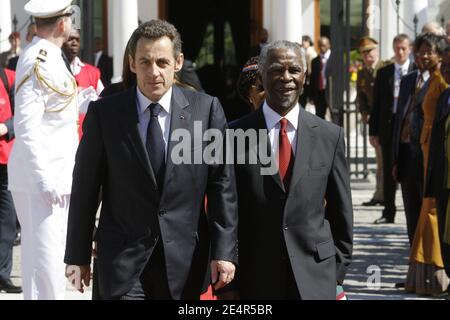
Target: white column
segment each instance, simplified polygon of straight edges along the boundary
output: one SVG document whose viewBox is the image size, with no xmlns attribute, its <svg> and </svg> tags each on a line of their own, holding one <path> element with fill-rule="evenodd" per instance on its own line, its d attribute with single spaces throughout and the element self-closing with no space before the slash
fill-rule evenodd
<svg viewBox="0 0 450 320">
<path fill-rule="evenodd" d="M 313 40 L 315 35 L 315 33 L 314 35 L 315 29 L 315 13 L 314 0 L 303 0 L 302 3 L 302 35 L 309 35 Z"/>
<path fill-rule="evenodd" d="M 0 37 L 0 52 L 8 51 L 11 48 L 8 38 L 11 33 L 12 30 L 11 25 L 12 27 L 11 6 L 11 1 L 9 0 L 0 0 L 0 26 L 1 30 Z"/>
<path fill-rule="evenodd" d="M 114 70 L 112 82 L 118 82 L 121 78 L 123 66 L 123 56 L 126 45 L 131 35 L 138 25 L 138 5 L 137 0 L 129 0 L 125 1 L 121 0 L 112 0 L 113 9 L 113 13 L 110 25 L 110 27 L 112 23 L 113 35 L 110 39 L 113 48 L 112 55 L 113 53 Z"/>
<path fill-rule="evenodd" d="M 418 21 L 417 30 L 417 34 L 420 34 L 421 30 L 423 26 L 428 20 L 427 13 L 429 10 L 428 4 L 429 0 L 409 0 L 407 1 L 403 0 L 403 18 L 406 22 L 406 26 L 402 23 L 403 27 L 403 32 L 409 35 L 413 40 L 414 36 L 414 24 L 413 20 L 415 15 L 417 15 Z"/>
<path fill-rule="evenodd" d="M 397 33 L 397 21 L 396 8 L 392 5 L 391 1 L 386 1 L 380 0 L 381 12 L 381 28 L 380 51 L 382 59 L 389 59 L 393 57 L 393 40 Z"/>
<path fill-rule="evenodd" d="M 293 41 L 301 43 L 302 33 L 302 0 L 278 0 L 272 2 L 272 12 L 268 12 L 264 14 L 272 15 L 272 34 L 273 32 L 272 40 L 286 40 Z"/>
<path fill-rule="evenodd" d="M 142 22 L 144 22 L 149 21 L 154 19 L 158 19 L 158 0 L 138 0 L 139 18 Z"/>
<path fill-rule="evenodd" d="M 263 26 L 267 31 L 268 29 L 269 37 L 269 41 L 272 41 L 273 37 L 272 26 L 272 0 L 263 0 Z"/>
</svg>

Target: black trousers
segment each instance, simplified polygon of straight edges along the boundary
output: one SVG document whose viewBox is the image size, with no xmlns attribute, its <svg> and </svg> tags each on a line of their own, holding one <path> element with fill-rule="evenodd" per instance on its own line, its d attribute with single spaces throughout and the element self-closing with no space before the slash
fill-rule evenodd
<svg viewBox="0 0 450 320">
<path fill-rule="evenodd" d="M 128 293 L 121 297 L 118 297 L 117 300 L 173 300 L 169 288 L 165 263 L 164 251 L 162 241 L 163 240 L 159 239 L 151 256 L 139 279 Z M 201 288 L 196 290 L 187 285 L 181 297 L 181 300 L 200 300 Z"/>
<path fill-rule="evenodd" d="M 402 195 L 405 211 L 407 225 L 408 239 L 409 237 L 410 247 L 412 244 L 418 221 L 420 213 L 423 195 L 423 189 L 422 185 L 423 177 L 423 166 L 421 160 L 421 155 L 413 152 L 410 145 L 401 143 L 399 147 L 398 176 L 402 189 Z"/>
<path fill-rule="evenodd" d="M 383 164 L 383 180 L 384 197 L 385 207 L 383 211 L 383 217 L 390 219 L 394 219 L 396 212 L 395 199 L 397 187 L 397 184 L 392 175 L 393 163 L 393 157 L 392 152 L 391 139 L 389 139 L 389 143 L 383 144 L 381 146 L 382 150 Z"/>
<path fill-rule="evenodd" d="M 324 91 L 319 91 L 315 97 L 314 98 L 314 103 L 316 111 L 316 115 L 324 120 L 328 104 L 326 97 L 326 90 L 322 90 Z"/>
<path fill-rule="evenodd" d="M 0 280 L 9 280 L 12 268 L 12 251 L 14 243 L 16 231 L 16 215 L 12 197 L 10 192 L 8 190 L 8 186 L 7 165 L 0 165 Z"/>
</svg>

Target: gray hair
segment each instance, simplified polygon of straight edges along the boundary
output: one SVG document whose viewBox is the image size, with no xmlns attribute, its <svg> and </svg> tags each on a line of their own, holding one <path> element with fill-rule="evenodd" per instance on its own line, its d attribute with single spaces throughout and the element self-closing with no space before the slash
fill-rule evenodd
<svg viewBox="0 0 450 320">
<path fill-rule="evenodd" d="M 285 40 L 278 40 L 280 41 L 275 41 L 268 44 L 262 48 L 259 58 L 258 68 L 260 73 L 262 74 L 264 70 L 265 65 L 267 61 L 268 56 L 271 51 L 279 49 L 283 49 L 297 51 L 299 52 L 303 71 L 306 73 L 307 69 L 306 57 L 304 52 L 300 44 L 296 42 L 293 42 Z"/>
<path fill-rule="evenodd" d="M 426 22 L 422 29 L 422 32 L 420 33 L 433 33 L 439 36 L 445 36 L 445 31 L 441 25 L 437 22 L 435 21 Z"/>
</svg>

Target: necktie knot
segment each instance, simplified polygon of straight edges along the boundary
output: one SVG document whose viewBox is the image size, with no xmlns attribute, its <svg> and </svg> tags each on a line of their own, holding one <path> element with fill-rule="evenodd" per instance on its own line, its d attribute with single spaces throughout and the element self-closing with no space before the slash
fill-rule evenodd
<svg viewBox="0 0 450 320">
<path fill-rule="evenodd" d="M 149 107 L 151 115 L 151 117 L 158 117 L 162 110 L 162 106 L 160 104 L 156 103 L 151 103 Z"/>
<path fill-rule="evenodd" d="M 288 120 L 284 118 L 280 120 L 281 129 L 282 131 L 286 131 L 288 124 Z"/>
</svg>

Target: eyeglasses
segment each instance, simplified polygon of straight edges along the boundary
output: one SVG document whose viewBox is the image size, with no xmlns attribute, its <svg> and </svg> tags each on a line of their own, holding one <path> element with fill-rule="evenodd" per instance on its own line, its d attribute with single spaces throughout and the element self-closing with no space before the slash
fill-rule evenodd
<svg viewBox="0 0 450 320">
<path fill-rule="evenodd" d="M 430 56 L 437 55 L 437 52 L 432 50 L 428 51 L 421 52 L 423 51 L 416 52 L 418 53 L 416 54 L 420 57 Z"/>
</svg>

